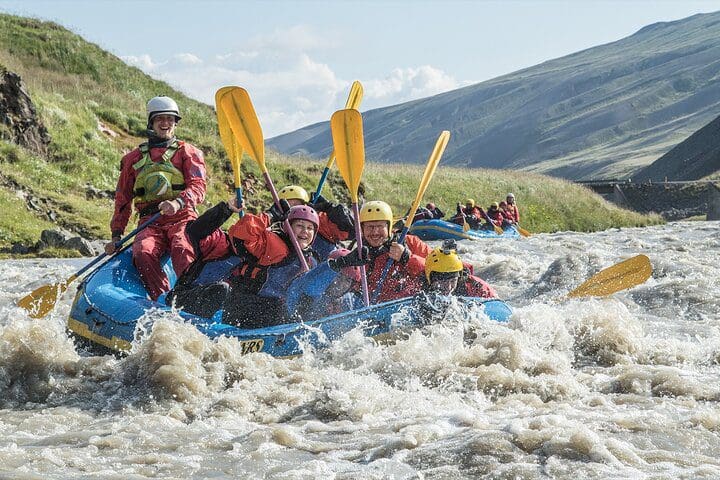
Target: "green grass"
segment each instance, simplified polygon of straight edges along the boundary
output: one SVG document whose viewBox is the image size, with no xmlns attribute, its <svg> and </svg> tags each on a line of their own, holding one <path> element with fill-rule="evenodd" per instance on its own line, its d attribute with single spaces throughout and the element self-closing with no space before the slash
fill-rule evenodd
<svg viewBox="0 0 720 480">
<path fill-rule="evenodd" d="M 35 196 L 46 200 L 58 217 L 58 223 L 91 238 L 108 238 L 113 204 L 109 199 L 87 199 L 88 188 L 115 190 L 121 156 L 144 140 L 146 101 L 157 94 L 168 94 L 178 101 L 183 119 L 177 130 L 178 138 L 191 142 L 204 151 L 208 170 L 208 193 L 204 208 L 232 195 L 232 173 L 217 132 L 214 110 L 209 106 L 191 99 L 160 82 L 123 63 L 120 59 L 53 23 L 0 14 L 0 67 L 20 75 L 51 137 L 49 158 L 40 158 L 5 140 L 8 132 L 0 132 L 0 185 L 14 181 Z M 456 202 L 471 196 L 482 205 L 502 199 L 509 190 L 517 195 L 525 228 L 534 232 L 566 230 L 592 231 L 615 226 L 645 225 L 661 221 L 656 217 L 647 217 L 616 208 L 588 190 L 570 183 L 542 176 L 511 171 L 461 170 L 440 166 L 422 202 L 434 201 L 451 216 Z M 398 216 L 407 210 L 415 196 L 424 166 L 367 164 L 362 185 L 366 198 L 388 200 Z M 0 250 L 7 249 L 15 242 L 34 244 L 42 230 L 55 226 L 44 216 L 32 211 L 7 187 L 0 186 L 0 208 L 11 213 L 0 216 Z M 269 150 L 265 160 L 277 189 L 287 184 L 298 184 L 314 192 L 326 161 L 285 157 Z M 253 160 L 245 155 L 242 164 L 246 200 L 251 209 L 265 208 L 272 201 L 260 170 Z M 322 193 L 331 200 L 348 201 L 349 197 L 341 177 L 334 169 Z M 99 131 L 99 122 L 116 132 L 117 137 L 110 137 Z"/>
</svg>

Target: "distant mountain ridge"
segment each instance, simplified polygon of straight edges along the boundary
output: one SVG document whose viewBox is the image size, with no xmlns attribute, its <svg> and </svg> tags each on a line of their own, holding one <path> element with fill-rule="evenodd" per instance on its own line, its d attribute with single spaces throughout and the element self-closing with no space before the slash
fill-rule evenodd
<svg viewBox="0 0 720 480">
<path fill-rule="evenodd" d="M 588 49 L 484 82 L 431 97 L 363 113 L 367 157 L 369 161 L 423 163 L 439 131 L 449 129 L 452 135 L 442 163 L 460 166 L 521 169 L 572 179 L 627 177 L 653 162 L 691 134 L 715 118 L 720 110 L 720 12 L 696 15 L 677 21 L 652 24 L 621 40 Z M 270 139 L 268 145 L 286 154 L 302 153 L 325 158 L 332 149 L 328 122 L 322 122 Z"/>
</svg>

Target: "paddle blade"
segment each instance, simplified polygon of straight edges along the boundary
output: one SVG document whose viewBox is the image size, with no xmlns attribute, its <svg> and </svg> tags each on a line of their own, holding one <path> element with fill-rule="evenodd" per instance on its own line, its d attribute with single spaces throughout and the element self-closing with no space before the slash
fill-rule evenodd
<svg viewBox="0 0 720 480">
<path fill-rule="evenodd" d="M 338 169 L 349 190 L 352 202 L 357 204 L 359 187 L 365 160 L 362 115 L 356 109 L 346 109 L 335 112 L 331 118 L 331 128 L 334 148 L 336 156 Z"/>
<path fill-rule="evenodd" d="M 449 141 L 450 135 L 450 131 L 442 131 L 438 138 L 434 147 L 430 155 L 414 201 L 411 208 L 405 224 L 405 227 L 409 229 L 412 223 L 415 214 L 425 192 Z"/>
<path fill-rule="evenodd" d="M 644 283 L 652 274 L 652 267 L 648 257 L 644 255 L 639 255 L 607 268 L 601 271 L 592 277 L 568 294 L 568 297 L 599 296 L 606 296 L 625 289 Z"/>
<path fill-rule="evenodd" d="M 464 232 L 468 232 L 471 228 L 469 224 L 466 220 L 464 220 L 463 225 L 463 230 Z"/>
<path fill-rule="evenodd" d="M 251 100 L 247 91 L 239 86 L 226 92 L 220 99 L 220 108 L 223 112 L 230 126 L 230 128 L 240 148 L 248 153 L 258 164 L 263 172 L 266 172 L 264 152 L 264 140 L 262 130 L 258 118 Z"/>
<path fill-rule="evenodd" d="M 27 311 L 30 317 L 35 318 L 41 318 L 45 316 L 53 309 L 56 304 L 58 299 L 62 296 L 67 289 L 69 284 L 77 277 L 73 275 L 63 282 L 42 286 L 38 288 L 18 301 L 17 305 Z"/>
<path fill-rule="evenodd" d="M 531 235 L 531 233 L 527 230 L 523 228 L 518 225 L 516 225 L 516 227 L 519 233 L 524 237 L 530 237 Z"/>
<path fill-rule="evenodd" d="M 224 110 L 221 106 L 221 98 L 230 91 L 240 87 L 229 86 L 221 88 L 217 91 L 215 97 L 217 118 L 220 137 L 232 167 L 235 187 L 239 188 L 241 184 L 240 168 L 243 150 L 235 138 Z"/>
<path fill-rule="evenodd" d="M 351 87 L 351 89 L 345 105 L 345 109 L 359 109 L 363 96 L 364 91 L 362 85 L 359 81 L 354 81 Z"/>
<path fill-rule="evenodd" d="M 362 100 L 363 94 L 363 87 L 359 81 L 354 81 L 353 83 L 345 105 L 345 109 L 359 109 L 360 104 Z M 333 166 L 336 156 L 335 151 L 332 151 L 328 159 L 326 166 L 327 169 L 329 169 Z"/>
</svg>

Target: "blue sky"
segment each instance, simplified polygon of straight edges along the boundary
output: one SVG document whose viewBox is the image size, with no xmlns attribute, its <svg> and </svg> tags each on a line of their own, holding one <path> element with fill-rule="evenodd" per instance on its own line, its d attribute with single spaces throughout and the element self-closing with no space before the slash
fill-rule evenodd
<svg viewBox="0 0 720 480">
<path fill-rule="evenodd" d="M 249 90 L 267 138 L 328 118 L 333 111 L 342 107 L 351 81 L 360 80 L 366 89 L 361 111 L 433 95 L 482 81 L 548 60 L 625 37 L 650 24 L 720 10 L 720 0 L 551 1 L 547 0 L 465 1 L 222 1 L 139 1 L 0 0 L 0 11 L 55 21 L 196 99 L 212 104 L 215 90 L 225 85 L 240 85 Z"/>
</svg>

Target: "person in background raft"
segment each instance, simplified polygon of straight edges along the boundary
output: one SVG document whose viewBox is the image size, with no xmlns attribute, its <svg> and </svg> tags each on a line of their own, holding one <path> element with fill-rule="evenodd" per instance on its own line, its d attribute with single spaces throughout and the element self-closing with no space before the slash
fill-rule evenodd
<svg viewBox="0 0 720 480">
<path fill-rule="evenodd" d="M 265 213 L 258 215 L 246 213 L 228 231 L 234 253 L 243 260 L 236 268 L 230 278 L 231 291 L 224 306 L 223 322 L 233 324 L 243 328 L 253 328 L 284 323 L 287 321 L 284 300 L 289 286 L 293 279 L 301 273 L 302 266 L 290 239 L 290 233 L 283 230 L 282 224 L 275 224 L 272 229 L 270 215 Z M 283 214 L 287 219 L 309 267 L 314 268 L 317 264 L 317 257 L 312 248 L 320 223 L 318 215 L 309 205 L 295 205 Z M 244 205 L 237 206 L 231 201 L 230 208 L 239 213 Z"/>
<path fill-rule="evenodd" d="M 330 252 L 337 248 L 340 242 L 354 238 L 354 222 L 350 210 L 342 204 L 333 204 L 320 195 L 311 206 L 319 214 L 320 226 L 313 248 L 321 260 L 326 260 Z M 305 189 L 296 185 L 288 185 L 279 190 L 278 195 L 281 200 L 286 200 L 290 207 L 298 205 L 309 205 L 310 197 Z M 277 206 L 273 205 L 268 211 L 274 223 L 280 215 Z"/>
<path fill-rule="evenodd" d="M 363 255 L 358 255 L 358 249 L 351 251 L 344 248 L 340 248 L 331 252 L 328 261 L 324 262 L 293 280 L 288 290 L 286 305 L 289 318 L 301 321 L 310 321 L 330 315 L 364 307 L 362 297 L 357 293 L 361 280 L 361 271 L 359 266 L 368 263 L 368 248 L 363 245 Z"/>
<path fill-rule="evenodd" d="M 444 212 L 432 202 L 427 204 L 425 208 L 430 212 L 432 216 L 431 219 L 440 219 L 444 217 Z"/>
<path fill-rule="evenodd" d="M 471 274 L 459 257 L 456 250 L 455 240 L 446 240 L 443 245 L 432 250 L 425 260 L 425 280 L 424 291 L 437 293 L 443 295 L 451 295 L 488 298 L 497 298 L 497 294 L 489 284 L 476 275 Z"/>
<path fill-rule="evenodd" d="M 497 202 L 493 202 L 489 207 L 487 211 L 487 217 L 491 220 L 492 224 L 487 223 L 482 227 L 489 230 L 493 230 L 494 226 L 502 227 L 503 223 L 503 216 L 499 208 L 499 204 Z"/>
<path fill-rule="evenodd" d="M 404 244 L 397 243 L 396 235 L 391 235 L 390 230 L 393 220 L 393 213 L 390 206 L 382 201 L 368 201 L 360 208 L 360 219 L 363 244 L 368 246 L 369 252 L 369 259 L 366 269 L 368 287 L 371 298 L 378 285 L 387 260 L 392 258 L 393 264 L 384 281 L 377 302 L 383 302 L 398 298 L 409 297 L 420 291 L 422 287 L 422 276 L 425 258 L 430 253 L 430 247 L 417 237 L 412 235 L 406 235 Z"/>
<path fill-rule="evenodd" d="M 506 201 L 507 205 L 506 211 L 510 214 L 508 218 L 510 220 L 515 224 L 518 224 L 520 221 L 520 216 L 518 206 L 517 208 L 515 197 L 513 193 L 508 193 L 506 197 Z"/>
<path fill-rule="evenodd" d="M 499 202 L 499 209 L 503 216 L 502 228 L 505 229 L 515 224 L 515 223 L 512 219 L 512 212 L 508 208 L 508 204 L 504 201 Z"/>
<path fill-rule="evenodd" d="M 206 168 L 202 152 L 190 144 L 176 139 L 174 131 L 181 118 L 176 102 L 168 96 L 159 96 L 151 99 L 147 104 L 148 124 L 148 142 L 142 144 L 123 157 L 120 164 L 120 173 L 115 194 L 114 211 L 110 224 L 112 240 L 105 245 L 106 255 L 114 253 L 128 223 L 132 210 L 133 200 L 139 216 L 139 224 L 147 221 L 150 216 L 158 212 L 163 213 L 160 218 L 137 234 L 132 247 L 133 262 L 137 269 L 151 299 L 155 300 L 170 287 L 168 279 L 160 265 L 160 256 L 169 251 L 175 273 L 180 277 L 195 259 L 195 252 L 185 233 L 186 224 L 198 217 L 194 207 L 204 200 L 206 188 Z"/>
<path fill-rule="evenodd" d="M 457 211 L 456 215 L 452 218 L 452 222 L 463 226 L 466 221 L 468 223 L 471 229 L 479 229 L 481 220 L 485 218 L 484 213 L 481 207 L 476 206 L 474 198 L 467 198 L 465 204 L 464 208 L 459 202 L 456 207 Z"/>
</svg>

